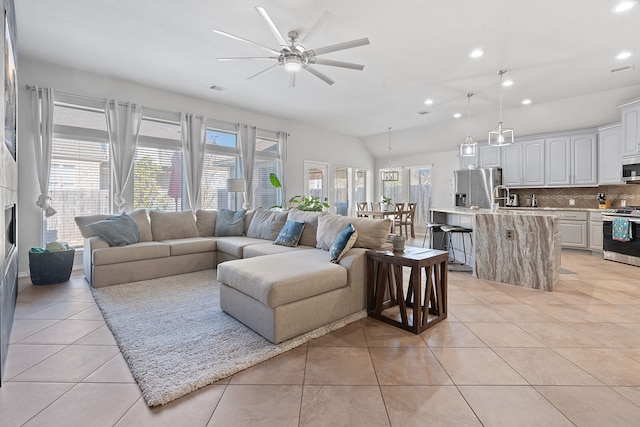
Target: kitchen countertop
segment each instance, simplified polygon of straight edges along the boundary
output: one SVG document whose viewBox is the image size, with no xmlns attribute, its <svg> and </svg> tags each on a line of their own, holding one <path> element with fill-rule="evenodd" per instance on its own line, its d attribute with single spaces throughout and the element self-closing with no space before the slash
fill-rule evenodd
<svg viewBox="0 0 640 427">
<path fill-rule="evenodd" d="M 592 212 L 602 212 L 604 209 L 592 208 L 579 208 L 569 207 L 565 208 L 537 207 L 501 207 L 495 212 L 489 209 L 475 209 L 456 207 L 451 208 L 433 208 L 430 210 L 440 212 L 467 215 L 474 215 L 478 213 L 512 214 L 520 212 L 530 214 L 549 215 L 553 215 L 553 211 L 569 211 Z"/>
</svg>

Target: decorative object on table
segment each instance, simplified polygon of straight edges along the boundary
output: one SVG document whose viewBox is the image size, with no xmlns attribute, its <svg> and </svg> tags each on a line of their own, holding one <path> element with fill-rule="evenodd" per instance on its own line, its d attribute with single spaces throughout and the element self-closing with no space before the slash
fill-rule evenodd
<svg viewBox="0 0 640 427">
<path fill-rule="evenodd" d="M 470 121 L 471 111 L 470 100 L 474 93 L 467 93 L 468 104 L 467 109 L 467 136 L 465 140 L 460 147 L 460 155 L 466 157 L 471 157 L 477 155 L 477 142 L 471 137 L 470 132 Z M 469 169 L 474 169 L 476 165 L 469 165 Z"/>
<path fill-rule="evenodd" d="M 388 129 L 389 134 L 388 141 L 388 166 L 387 170 L 381 170 L 381 181 L 399 181 L 399 171 L 391 169 L 391 150 L 392 152 L 391 143 L 391 126 Z"/>
<path fill-rule="evenodd" d="M 502 88 L 503 84 L 502 79 L 507 70 L 503 69 L 498 71 L 499 79 L 499 121 L 497 127 L 493 130 L 489 132 L 489 136 L 488 143 L 491 146 L 502 146 L 512 144 L 514 143 L 514 130 L 509 128 L 503 128 L 502 111 Z"/>
<path fill-rule="evenodd" d="M 311 49 L 307 43 L 311 35 L 315 34 L 332 14 L 325 12 L 317 22 L 306 31 L 301 38 L 297 30 L 288 31 L 286 40 L 263 7 L 256 7 L 256 9 L 266 23 L 278 42 L 280 48 L 272 48 L 232 34 L 219 29 L 213 29 L 214 33 L 239 41 L 257 46 L 270 53 L 267 57 L 236 57 L 217 58 L 218 61 L 253 60 L 275 60 L 275 63 L 247 78 L 252 79 L 275 68 L 283 66 L 288 73 L 290 81 L 289 86 L 295 87 L 295 76 L 302 68 L 331 86 L 334 80 L 309 65 L 316 64 L 345 68 L 355 70 L 362 70 L 364 65 L 341 61 L 319 58 L 317 56 L 329 53 L 353 48 L 370 44 L 368 38 L 363 38 Z"/>
<path fill-rule="evenodd" d="M 325 201 L 320 201 L 319 197 L 315 196 L 295 196 L 289 200 L 289 202 L 291 207 L 302 211 L 321 212 L 330 207 L 330 205 Z"/>
<path fill-rule="evenodd" d="M 387 211 L 392 202 L 392 198 L 390 197 L 382 196 L 381 199 L 381 205 L 382 203 L 381 210 Z"/>
<path fill-rule="evenodd" d="M 68 246 L 68 244 L 60 242 L 51 242 L 46 245 L 45 249 L 39 248 L 31 248 L 29 252 L 29 265 L 31 281 L 35 285 L 48 285 L 68 281 L 72 270 L 75 253 L 75 249 Z"/>
<path fill-rule="evenodd" d="M 396 252 L 400 252 L 404 251 L 405 243 L 405 237 L 402 235 L 394 234 L 396 235 L 392 235 L 390 239 L 393 246 L 393 251 Z"/>
<path fill-rule="evenodd" d="M 607 197 L 605 193 L 597 193 L 597 198 L 599 206 L 599 209 L 605 209 L 611 207 L 611 203 L 609 199 L 607 199 Z"/>
</svg>

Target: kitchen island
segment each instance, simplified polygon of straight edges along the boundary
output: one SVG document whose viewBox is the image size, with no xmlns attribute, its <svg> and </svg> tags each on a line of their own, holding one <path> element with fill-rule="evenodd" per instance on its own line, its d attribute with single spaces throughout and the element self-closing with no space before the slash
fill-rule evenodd
<svg viewBox="0 0 640 427">
<path fill-rule="evenodd" d="M 433 222 L 464 226 L 473 229 L 473 248 L 468 244 L 462 245 L 462 235 L 453 240 L 453 248 L 456 252 L 456 259 L 460 258 L 461 251 L 466 247 L 468 263 L 478 278 L 512 284 L 531 288 L 551 291 L 559 276 L 561 243 L 558 216 L 549 213 L 500 209 L 495 212 L 485 209 L 476 210 L 460 208 L 450 209 L 431 209 Z M 434 238 L 434 247 L 441 248 L 441 235 Z"/>
</svg>

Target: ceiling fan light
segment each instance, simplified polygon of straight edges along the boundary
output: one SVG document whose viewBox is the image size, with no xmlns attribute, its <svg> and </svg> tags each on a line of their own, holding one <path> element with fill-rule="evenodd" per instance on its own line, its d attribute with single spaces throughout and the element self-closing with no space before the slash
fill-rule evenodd
<svg viewBox="0 0 640 427">
<path fill-rule="evenodd" d="M 296 57 L 289 57 L 291 58 L 286 58 L 284 64 L 285 69 L 289 72 L 297 72 L 302 68 L 302 64 L 300 60 Z"/>
</svg>

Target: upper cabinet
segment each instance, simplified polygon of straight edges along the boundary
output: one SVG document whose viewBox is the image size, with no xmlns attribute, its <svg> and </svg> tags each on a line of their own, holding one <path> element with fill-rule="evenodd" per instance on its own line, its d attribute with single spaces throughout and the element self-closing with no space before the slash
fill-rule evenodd
<svg viewBox="0 0 640 427">
<path fill-rule="evenodd" d="M 545 146 L 544 139 L 522 141 L 503 147 L 502 150 L 503 184 L 509 187 L 540 187 L 545 185 L 545 177 L 544 152 Z"/>
<path fill-rule="evenodd" d="M 626 156 L 637 155 L 640 151 L 640 99 L 620 106 L 621 111 L 622 129 L 622 146 L 621 155 Z"/>
<path fill-rule="evenodd" d="M 480 167 L 485 168 L 501 167 L 501 148 L 497 146 L 481 145 L 478 150 L 479 154 Z"/>
<path fill-rule="evenodd" d="M 617 184 L 621 183 L 621 164 L 622 128 L 620 123 L 615 125 L 599 128 L 598 141 L 598 179 L 599 184 Z"/>
<path fill-rule="evenodd" d="M 597 137 L 596 133 L 585 133 L 583 134 L 565 135 L 546 139 L 545 146 L 546 167 L 545 182 L 546 186 L 587 185 L 597 185 Z"/>
</svg>

